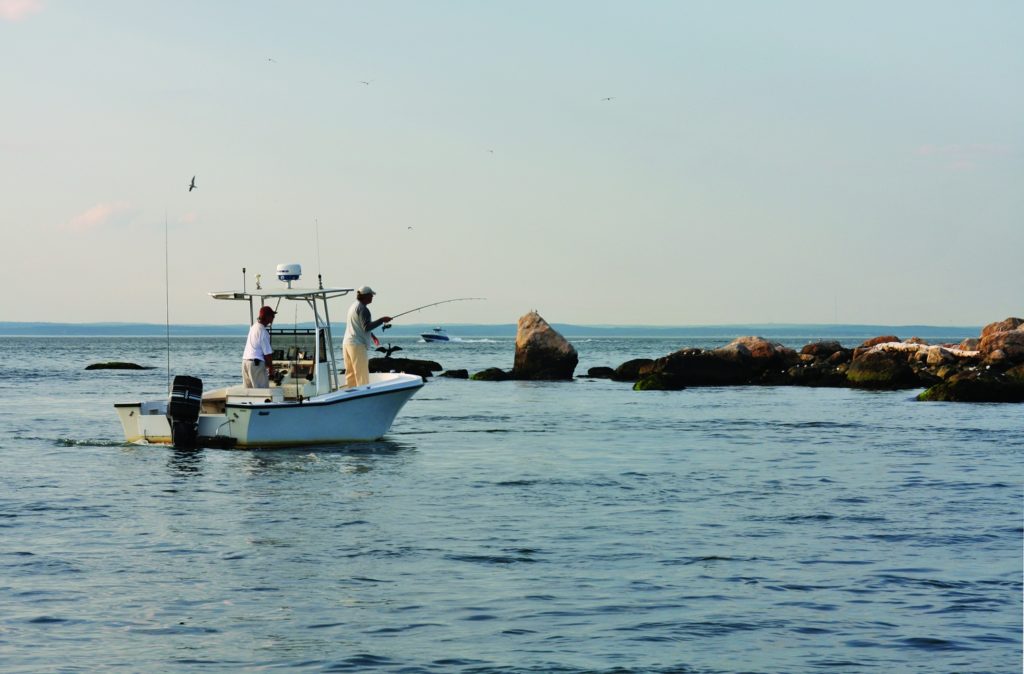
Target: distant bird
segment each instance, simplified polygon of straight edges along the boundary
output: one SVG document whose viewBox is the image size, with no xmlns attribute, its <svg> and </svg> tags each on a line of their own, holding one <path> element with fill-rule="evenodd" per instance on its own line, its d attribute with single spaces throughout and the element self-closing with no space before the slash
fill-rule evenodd
<svg viewBox="0 0 1024 674">
<path fill-rule="evenodd" d="M 488 149 L 487 151 L 492 154 L 494 153 L 494 150 L 492 149 Z"/>
<path fill-rule="evenodd" d="M 270 57 L 268 57 L 267 60 L 268 62 L 277 63 L 276 60 Z"/>
<path fill-rule="evenodd" d="M 370 81 L 360 81 L 360 83 L 366 86 L 369 86 L 373 80 L 368 80 Z"/>
<path fill-rule="evenodd" d="M 412 230 L 413 228 L 412 226 L 408 226 L 407 228 L 408 230 Z"/>
<path fill-rule="evenodd" d="M 615 97 L 605 97 L 600 99 L 602 101 L 610 101 L 615 99 Z"/>
<path fill-rule="evenodd" d="M 193 189 L 197 189 L 197 185 L 195 183 L 195 176 L 193 176 L 190 184 L 188 190 L 190 193 Z"/>
</svg>

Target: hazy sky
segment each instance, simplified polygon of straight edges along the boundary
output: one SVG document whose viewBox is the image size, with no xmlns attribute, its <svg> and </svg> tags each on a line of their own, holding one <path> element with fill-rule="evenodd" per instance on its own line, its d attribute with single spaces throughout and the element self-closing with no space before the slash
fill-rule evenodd
<svg viewBox="0 0 1024 674">
<path fill-rule="evenodd" d="M 271 284 L 276 263 L 300 262 L 311 286 L 320 270 L 327 286 L 373 285 L 377 316 L 452 297 L 483 296 L 487 302 L 452 303 L 408 317 L 411 322 L 508 323 L 534 308 L 552 323 L 673 325 L 793 322 L 977 325 L 1024 313 L 1024 1 L 707 1 L 269 2 L 197 0 L 0 0 L 0 225 L 6 293 L 0 294 L 0 321 L 165 321 L 165 254 L 170 260 L 170 317 L 174 323 L 239 323 L 249 317 L 240 305 L 209 300 L 207 291 L 240 288 L 242 267 Z"/>
</svg>

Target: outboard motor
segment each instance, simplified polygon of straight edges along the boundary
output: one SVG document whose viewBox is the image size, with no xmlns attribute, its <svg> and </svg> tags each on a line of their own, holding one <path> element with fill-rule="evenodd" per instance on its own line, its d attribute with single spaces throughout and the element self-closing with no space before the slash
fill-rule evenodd
<svg viewBox="0 0 1024 674">
<path fill-rule="evenodd" d="M 174 377 L 166 415 L 171 429 L 172 445 L 178 449 L 193 449 L 197 446 L 198 424 L 202 400 L 202 379 L 184 375 L 178 375 Z"/>
</svg>

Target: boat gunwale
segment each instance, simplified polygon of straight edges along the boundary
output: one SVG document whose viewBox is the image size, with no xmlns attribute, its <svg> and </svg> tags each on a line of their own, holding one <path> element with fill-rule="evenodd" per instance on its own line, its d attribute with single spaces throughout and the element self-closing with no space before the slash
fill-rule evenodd
<svg viewBox="0 0 1024 674">
<path fill-rule="evenodd" d="M 406 391 L 410 389 L 418 389 L 424 387 L 426 383 L 421 376 L 418 383 L 412 380 L 401 382 L 386 383 L 387 390 L 366 390 L 344 389 L 327 394 L 331 396 L 342 394 L 330 400 L 314 400 L 307 398 L 301 401 L 297 400 L 292 400 L 268 402 L 263 401 L 249 402 L 225 402 L 225 409 L 256 409 L 290 408 L 298 406 L 324 406 Z M 124 408 L 141 407 L 146 401 L 126 402 L 112 404 L 116 408 Z M 201 416 L 218 416 L 224 413 L 218 413 Z"/>
</svg>

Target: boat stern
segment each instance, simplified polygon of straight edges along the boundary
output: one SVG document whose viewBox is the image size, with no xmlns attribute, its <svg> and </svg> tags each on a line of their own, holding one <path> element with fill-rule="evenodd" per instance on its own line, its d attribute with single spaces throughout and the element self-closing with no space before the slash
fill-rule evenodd
<svg viewBox="0 0 1024 674">
<path fill-rule="evenodd" d="M 158 401 L 123 403 L 115 403 L 114 405 L 122 425 L 126 442 L 138 442 L 167 443 L 171 442 L 170 433 L 170 428 L 166 418 L 167 401 Z"/>
</svg>

